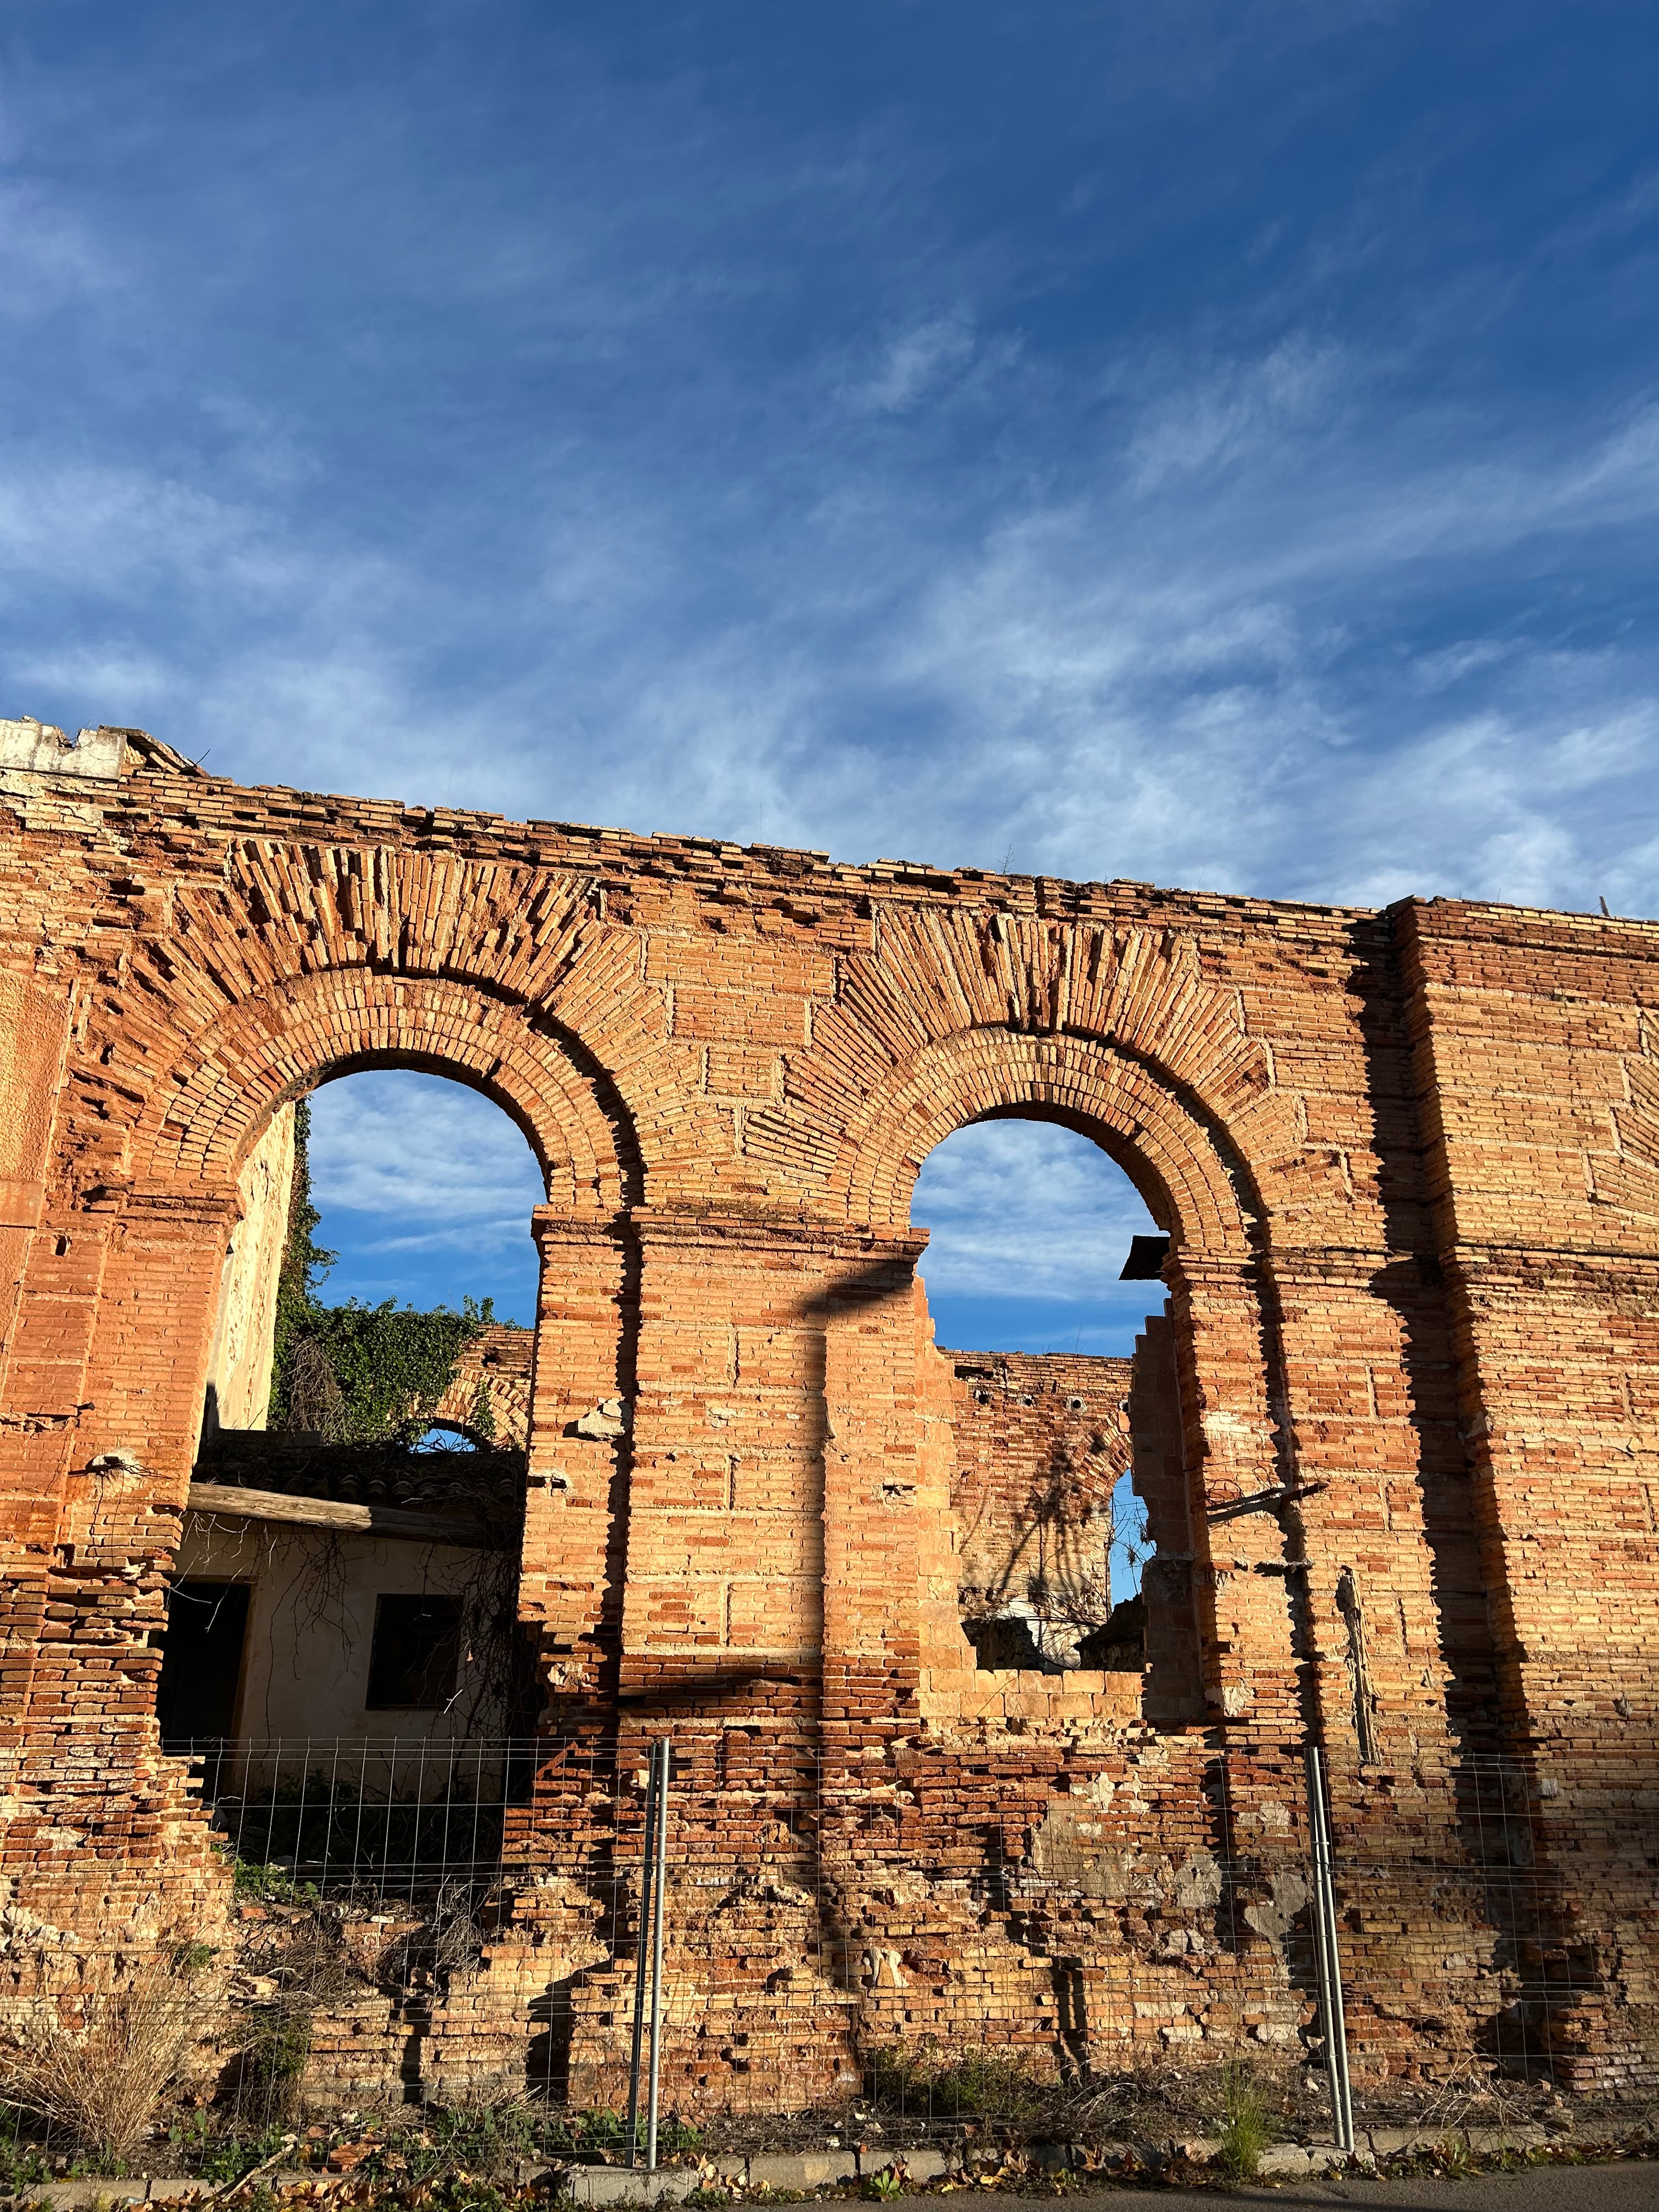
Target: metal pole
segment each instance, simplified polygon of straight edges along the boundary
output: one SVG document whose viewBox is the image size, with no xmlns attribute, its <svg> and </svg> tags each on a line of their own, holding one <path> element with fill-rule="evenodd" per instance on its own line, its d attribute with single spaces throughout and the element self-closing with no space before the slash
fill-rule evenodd
<svg viewBox="0 0 1659 2212">
<path fill-rule="evenodd" d="M 1306 1752 L 1310 1820 L 1314 1857 L 1316 1929 L 1322 2004 L 1324 2019 L 1327 2066 L 1331 2091 L 1334 2130 L 1340 2148 L 1352 2153 L 1355 2143 L 1346 2045 L 1334 1888 L 1322 1759 L 1319 1747 L 1310 1745 Z"/>
<path fill-rule="evenodd" d="M 651 1923 L 658 1782 L 657 1753 L 654 1743 L 651 1747 L 644 1822 L 641 1832 L 641 1882 L 628 2120 L 629 2165 L 631 2169 L 637 2162 L 639 2096 L 645 2017 L 646 1983 Z"/>
<path fill-rule="evenodd" d="M 1318 1753 L 1310 1747 L 1307 1753 L 1307 1784 L 1310 1837 L 1311 1914 L 1316 1945 L 1316 1968 L 1325 2057 L 1334 2130 L 1340 2141 L 1340 2080 L 1334 2037 L 1331 2032 L 1332 2008 L 1330 1994 L 1333 1975 L 1329 1954 L 1320 1839 Z"/>
<path fill-rule="evenodd" d="M 668 1788 L 671 1755 L 670 1741 L 665 1737 L 659 1746 L 660 1765 L 657 1797 L 657 1862 L 653 1898 L 653 1948 L 647 2142 L 647 2172 L 655 2172 L 657 2165 L 661 2011 Z"/>
<path fill-rule="evenodd" d="M 1356 2147 L 1339 1941 L 1334 1859 L 1328 1810 L 1329 1802 L 1322 1756 L 1321 1818 L 1325 1869 L 1326 1908 L 1331 1966 L 1332 2002 L 1335 2024 L 1334 2045 L 1340 2081 L 1344 2137 L 1343 2147 L 1351 2152 Z"/>
</svg>

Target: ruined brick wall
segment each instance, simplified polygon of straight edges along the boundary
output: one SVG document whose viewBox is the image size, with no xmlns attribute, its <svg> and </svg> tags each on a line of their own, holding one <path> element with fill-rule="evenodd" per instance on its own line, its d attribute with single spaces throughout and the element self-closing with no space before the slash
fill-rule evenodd
<svg viewBox="0 0 1659 2212">
<path fill-rule="evenodd" d="M 1030 1620 L 1044 1655 L 1073 1664 L 1079 1638 L 1106 1622 L 1111 1613 L 1109 1553 L 1114 1539 L 1113 1493 L 1128 1463 L 1129 1361 L 1063 1354 L 975 1353 L 949 1350 L 939 1355 L 950 1366 L 954 1389 L 952 1509 L 958 1543 L 958 1592 L 965 1619 Z"/>
<path fill-rule="evenodd" d="M 331 1072 L 388 1062 L 457 1074 L 504 1105 L 545 1169 L 520 1607 L 541 1681 L 548 1764 L 517 1828 L 510 1924 L 431 2033 L 435 2079 L 520 2075 L 537 2049 L 567 2085 L 601 2081 L 617 2046 L 610 1998 L 632 1938 L 594 1887 L 622 1849 L 644 1738 L 671 1726 L 687 1746 L 686 1826 L 709 1884 L 680 1898 L 676 1971 L 689 2008 L 673 2064 L 705 2102 L 796 2069 L 823 2090 L 871 2039 L 928 2030 L 1062 2055 L 1081 2011 L 1099 2052 L 1302 2035 L 1308 2011 L 1299 1749 L 1327 1746 L 1339 1852 L 1363 1873 L 1346 1908 L 1356 2051 L 1401 2067 L 1501 2037 L 1534 1953 L 1571 1991 L 1550 2014 L 1552 2061 L 1581 2079 L 1632 2080 L 1654 2063 L 1654 1402 L 1659 1393 L 1659 927 L 1419 900 L 1378 913 L 881 864 L 234 786 L 134 732 L 100 733 L 76 763 L 29 730 L 0 747 L 0 1005 L 13 1039 L 0 1131 L 4 1835 L 0 1871 L 37 1936 L 20 1976 L 94 1980 L 112 1945 L 210 1918 L 222 1883 L 184 1777 L 158 1754 L 153 1715 L 162 1592 L 194 1456 L 241 1175 L 277 1115 Z M 968 1121 L 1012 1113 L 1062 1121 L 1120 1160 L 1172 1239 L 1156 1386 L 1130 1393 L 1173 1528 L 1186 1508 L 1189 1673 L 1181 1684 L 1001 1682 L 977 1673 L 959 1621 L 954 1416 L 921 1306 L 909 1190 L 927 1152 Z M 1527 1795 L 1528 1933 L 1470 1838 L 1476 1754 L 1508 1760 Z M 829 1962 L 792 2043 L 768 1987 L 805 1954 Z M 572 1796 L 568 1747 L 610 1761 L 611 1783 Z M 1461 1867 L 1426 1913 L 1413 1867 Z"/>
<path fill-rule="evenodd" d="M 481 1391 L 489 1413 L 491 1440 L 497 1445 L 524 1449 L 528 1438 L 530 1396 L 535 1342 L 535 1331 L 507 1324 L 493 1324 L 468 1340 L 458 1356 L 454 1376 L 434 1411 L 434 1420 L 470 1430 L 477 1425 Z"/>
<path fill-rule="evenodd" d="M 1149 1718 L 1171 1724 L 1202 1717 L 1204 1700 L 1197 1632 L 1200 1607 L 1194 1574 L 1194 1553 L 1191 1488 L 1186 1456 L 1186 1424 L 1182 1403 L 1179 1344 L 1168 1311 L 1148 1317 L 1136 1344 L 1126 1410 L 1135 1493 L 1145 1508 L 1150 1557 L 1145 1564 L 1143 1580 L 1146 1670 L 1146 1711 Z"/>
</svg>

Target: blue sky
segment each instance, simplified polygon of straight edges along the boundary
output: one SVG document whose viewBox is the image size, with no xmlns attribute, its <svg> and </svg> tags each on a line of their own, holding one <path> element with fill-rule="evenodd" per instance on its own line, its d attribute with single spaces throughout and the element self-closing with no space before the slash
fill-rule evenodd
<svg viewBox="0 0 1659 2212">
<path fill-rule="evenodd" d="M 1640 4 L 1438 6 L 1340 0 L 885 0 L 614 7 L 374 0 L 252 9 L 13 0 L 0 27 L 0 713 L 141 724 L 236 777 L 884 855 L 1370 903 L 1420 890 L 1651 915 L 1659 902 L 1654 535 L 1659 501 L 1659 162 L 1652 10 Z M 968 1214 L 1006 1183 L 981 1167 L 955 1183 Z"/>
<path fill-rule="evenodd" d="M 321 1288 L 328 1300 L 398 1298 L 422 1305 L 493 1297 L 500 1316 L 528 1324 L 535 1314 L 536 1259 L 528 1231 L 529 1210 L 544 1196 L 532 1153 L 517 1127 L 487 1099 L 455 1083 L 399 1070 L 340 1079 L 313 1093 L 310 1152 L 314 1196 L 324 1218 L 318 1240 L 340 1255 Z M 926 1162 L 913 1200 L 913 1218 L 932 1232 L 922 1265 L 939 1344 L 964 1349 L 1128 1352 L 1145 1314 L 1162 1303 L 1161 1285 L 1117 1280 L 1132 1236 L 1156 1230 L 1124 1174 L 1089 1141 L 1065 1129 L 1030 1122 L 994 1122 L 958 1131 Z"/>
</svg>

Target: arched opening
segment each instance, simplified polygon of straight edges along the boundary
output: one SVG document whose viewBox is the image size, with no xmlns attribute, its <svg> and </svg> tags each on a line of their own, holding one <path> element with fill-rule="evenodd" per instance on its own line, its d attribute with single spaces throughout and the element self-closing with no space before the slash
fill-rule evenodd
<svg viewBox="0 0 1659 2212">
<path fill-rule="evenodd" d="M 244 1160 L 237 1183 L 242 1213 L 226 1249 L 202 1426 L 170 1600 L 157 1711 L 165 1747 L 209 1759 L 211 1790 L 243 1856 L 304 1862 L 316 1840 L 288 1802 L 316 1802 L 317 1776 L 349 1767 L 358 1797 L 387 1807 L 454 1790 L 458 1761 L 521 1729 L 525 1674 L 515 1623 L 538 1267 L 530 1224 L 546 1192 L 544 1172 L 516 1121 L 476 1088 L 409 1068 L 356 1068 L 277 1110 Z M 495 1787 L 480 1770 L 461 1784 L 475 1796 Z M 250 1844 L 240 1831 L 263 1820 L 271 1832 Z"/>
<path fill-rule="evenodd" d="M 911 1220 L 930 1231 L 923 1267 L 937 1351 L 949 1367 L 955 1464 L 952 1485 L 961 1620 L 981 1668 L 1142 1674 L 1158 1661 L 1149 1709 L 1190 1705 L 1198 1691 L 1175 1329 L 1159 1273 L 1170 1238 L 1126 1172 L 1091 1138 L 1063 1122 L 1004 1110 L 955 1130 L 923 1162 L 911 1196 Z"/>
<path fill-rule="evenodd" d="M 413 1442 L 410 1449 L 418 1453 L 453 1451 L 475 1451 L 489 1448 L 487 1442 L 472 1429 L 459 1424 L 434 1420 Z"/>
</svg>

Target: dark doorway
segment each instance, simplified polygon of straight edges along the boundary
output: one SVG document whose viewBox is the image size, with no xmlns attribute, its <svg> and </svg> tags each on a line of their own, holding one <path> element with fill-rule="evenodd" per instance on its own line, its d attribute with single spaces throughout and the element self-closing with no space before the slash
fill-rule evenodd
<svg viewBox="0 0 1659 2212">
<path fill-rule="evenodd" d="M 182 1747 L 192 1741 L 228 1737 L 233 1734 L 250 1594 L 247 1583 L 185 1580 L 173 1585 L 168 1595 L 166 1638 L 157 1700 L 158 1720 L 164 1747 Z"/>
</svg>

